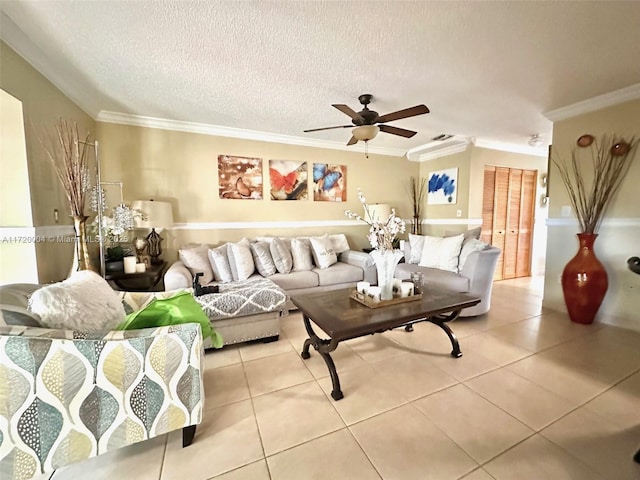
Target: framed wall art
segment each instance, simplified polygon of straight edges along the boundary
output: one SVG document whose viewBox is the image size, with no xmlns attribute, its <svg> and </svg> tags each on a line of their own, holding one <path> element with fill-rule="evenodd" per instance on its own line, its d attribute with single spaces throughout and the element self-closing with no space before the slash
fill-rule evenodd
<svg viewBox="0 0 640 480">
<path fill-rule="evenodd" d="M 263 197 L 263 184 L 262 159 L 258 158 L 251 158 L 223 155 L 218 155 L 218 162 L 219 192 L 219 198 L 226 199 L 248 199 L 261 200 Z"/>
<path fill-rule="evenodd" d="M 272 200 L 301 200 L 308 199 L 308 177 L 307 162 L 276 160 L 269 160 L 270 194 Z"/>
<path fill-rule="evenodd" d="M 458 168 L 452 168 L 428 173 L 428 188 L 427 203 L 433 205 L 456 204 L 457 202 Z"/>
<path fill-rule="evenodd" d="M 313 179 L 314 201 L 327 201 L 342 202 L 346 201 L 346 179 L 347 167 L 342 165 L 319 163 L 313 163 Z"/>
</svg>

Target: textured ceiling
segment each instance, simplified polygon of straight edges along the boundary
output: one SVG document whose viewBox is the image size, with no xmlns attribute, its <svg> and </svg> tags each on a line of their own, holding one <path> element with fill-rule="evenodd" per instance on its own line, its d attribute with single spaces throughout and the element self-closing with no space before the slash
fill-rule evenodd
<svg viewBox="0 0 640 480">
<path fill-rule="evenodd" d="M 468 1 L 427 2 L 375 1 L 139 1 L 2 1 L 4 39 L 92 116 L 108 111 L 347 143 L 351 132 L 342 129 L 304 134 L 303 129 L 348 124 L 350 119 L 330 105 L 342 102 L 360 111 L 357 96 L 366 92 L 375 96 L 371 108 L 382 114 L 423 103 L 430 108 L 431 114 L 390 123 L 420 132 L 411 140 L 381 133 L 371 144 L 407 150 L 429 143 L 432 136 L 442 133 L 494 142 L 525 146 L 531 134 L 538 133 L 550 144 L 551 123 L 542 113 L 640 83 L 640 2 L 490 2 Z"/>
</svg>

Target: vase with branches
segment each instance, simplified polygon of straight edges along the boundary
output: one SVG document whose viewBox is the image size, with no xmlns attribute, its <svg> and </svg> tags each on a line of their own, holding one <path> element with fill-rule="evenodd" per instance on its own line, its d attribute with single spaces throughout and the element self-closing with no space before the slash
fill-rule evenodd
<svg viewBox="0 0 640 480">
<path fill-rule="evenodd" d="M 628 141 L 615 135 L 603 135 L 599 140 L 589 133 L 579 137 L 569 159 L 552 154 L 551 160 L 557 168 L 580 227 L 578 253 L 568 262 L 563 271 L 561 279 L 564 298 L 570 318 L 573 322 L 587 324 L 592 323 L 608 289 L 608 279 L 606 270 L 595 254 L 593 247 L 606 210 L 628 172 L 640 142 L 634 137 Z"/>
<path fill-rule="evenodd" d="M 413 216 L 412 231 L 411 233 L 418 235 L 422 234 L 421 218 L 422 216 L 422 208 L 424 203 L 424 199 L 427 189 L 427 178 L 417 177 L 411 176 L 407 188 L 412 205 Z"/>
<path fill-rule="evenodd" d="M 78 270 L 90 270 L 97 271 L 96 267 L 92 264 L 87 245 L 86 230 L 86 222 L 88 218 L 85 214 L 85 200 L 91 185 L 89 170 L 89 153 L 91 133 L 87 133 L 82 141 L 80 137 L 77 124 L 61 118 L 55 125 L 55 134 L 51 134 L 42 142 L 48 158 L 52 165 L 61 184 L 67 198 L 73 220 L 76 240 L 75 244 L 78 266 Z"/>
</svg>

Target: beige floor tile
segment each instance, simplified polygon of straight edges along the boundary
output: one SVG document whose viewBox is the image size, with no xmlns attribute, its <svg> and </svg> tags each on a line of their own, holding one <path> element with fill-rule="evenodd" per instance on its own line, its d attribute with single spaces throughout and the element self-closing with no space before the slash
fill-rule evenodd
<svg viewBox="0 0 640 480">
<path fill-rule="evenodd" d="M 299 444 L 345 427 L 344 423 L 323 392 L 316 382 L 311 382 L 281 390 L 254 398 L 254 409 L 265 453 L 268 456 Z"/>
<path fill-rule="evenodd" d="M 527 327 L 527 320 L 494 328 L 490 330 L 490 334 L 533 352 L 538 352 L 563 343 L 567 340 L 556 335 L 542 331 L 538 331 Z"/>
<path fill-rule="evenodd" d="M 461 478 L 460 480 L 494 480 L 494 477 L 493 477 L 486 472 L 483 468 L 479 468 Z"/>
<path fill-rule="evenodd" d="M 426 354 L 411 353 L 395 357 L 372 364 L 377 373 L 376 379 L 392 386 L 408 400 L 413 400 L 458 383 L 458 381 L 435 366 Z"/>
<path fill-rule="evenodd" d="M 538 332 L 548 337 L 557 339 L 559 343 L 591 333 L 600 328 L 599 324 L 585 325 L 571 322 L 567 314 L 562 312 L 552 311 L 544 311 L 539 315 L 524 320 L 518 323 L 527 328 Z"/>
<path fill-rule="evenodd" d="M 244 363 L 245 370 L 251 395 L 255 396 L 286 388 L 313 380 L 313 376 L 309 372 L 302 362 L 304 362 L 295 351 L 290 352 L 251 361 Z"/>
<path fill-rule="evenodd" d="M 435 479 L 441 480 L 456 479 L 469 472 L 478 466 L 470 457 L 412 405 L 406 405 L 351 426 L 350 429 L 367 456 L 384 479 L 420 480 Z"/>
<path fill-rule="evenodd" d="M 621 480 L 636 480 L 640 478 L 640 464 L 633 462 L 632 458 L 640 445 L 640 424 L 619 427 L 582 407 L 556 422 L 539 433 L 555 444 L 566 450 L 606 478 Z"/>
<path fill-rule="evenodd" d="M 425 357 L 429 355 L 436 357 L 450 354 L 452 347 L 451 343 L 445 332 L 439 327 L 428 322 L 425 322 L 414 325 L 413 332 L 407 332 L 403 329 L 398 329 L 385 333 L 386 337 L 393 342 L 406 353 L 420 353 L 425 354 Z"/>
<path fill-rule="evenodd" d="M 133 478 L 143 480 L 155 480 L 159 479 L 167 438 L 166 434 L 158 437 L 126 447 L 114 450 L 87 460 L 70 465 L 57 470 L 53 476 L 54 480 L 110 480 L 114 478 Z M 48 474 L 44 478 L 48 479 L 52 474 Z"/>
<path fill-rule="evenodd" d="M 270 480 L 268 468 L 265 460 L 261 460 L 250 464 L 219 476 L 213 477 L 217 480 Z"/>
<path fill-rule="evenodd" d="M 600 415 L 615 424 L 622 427 L 626 427 L 640 424 L 640 371 L 597 397 L 585 405 L 586 409 Z"/>
<path fill-rule="evenodd" d="M 237 345 L 223 347 L 222 349 L 210 349 L 206 350 L 203 360 L 205 370 L 215 368 L 241 363 L 241 359 Z"/>
<path fill-rule="evenodd" d="M 532 430 L 464 385 L 457 385 L 429 396 L 412 403 L 457 444 L 463 448 L 473 459 L 482 464 L 533 434 Z"/>
<path fill-rule="evenodd" d="M 390 339 L 384 334 L 376 334 L 347 341 L 344 343 L 364 360 L 368 362 L 376 362 L 380 360 L 407 353 L 405 349 L 400 345 Z"/>
<path fill-rule="evenodd" d="M 449 354 L 436 357 L 432 360 L 435 365 L 446 373 L 460 381 L 463 381 L 485 373 L 500 367 L 497 363 L 490 360 L 474 350 L 466 349 L 464 339 L 460 339 L 460 346 L 463 356 L 456 359 Z"/>
<path fill-rule="evenodd" d="M 612 477 L 602 477 L 585 464 L 564 450 L 539 435 L 535 435 L 483 466 L 490 475 L 497 480 L 579 480 L 608 480 Z"/>
<path fill-rule="evenodd" d="M 479 353 L 483 356 L 499 365 L 505 365 L 526 357 L 531 356 L 534 352 L 525 348 L 518 346 L 507 339 L 493 335 L 494 329 L 486 333 L 481 333 L 469 336 L 464 339 L 464 345 L 466 350 L 470 349 Z"/>
<path fill-rule="evenodd" d="M 380 477 L 348 430 L 343 429 L 267 458 L 272 480 L 323 480 L 329 478 L 356 480 L 379 480 Z"/>
<path fill-rule="evenodd" d="M 351 369 L 365 366 L 367 363 L 358 355 L 354 352 L 344 343 L 338 345 L 337 349 L 330 354 L 338 372 L 342 372 Z M 329 376 L 330 374 L 327 365 L 320 355 L 311 346 L 310 351 L 311 356 L 303 362 L 316 379 Z"/>
<path fill-rule="evenodd" d="M 482 315 L 473 317 L 467 317 L 459 318 L 452 322 L 447 323 L 459 340 L 473 334 L 488 331 L 491 327 L 487 313 Z"/>
<path fill-rule="evenodd" d="M 285 339 L 280 339 L 277 341 L 265 343 L 260 341 L 245 343 L 239 346 L 239 352 L 243 362 L 249 361 L 292 351 L 293 347 L 290 342 Z"/>
<path fill-rule="evenodd" d="M 333 406 L 338 412 L 344 421 L 348 425 L 396 407 L 409 401 L 396 389 L 395 385 L 386 383 L 379 378 L 376 370 L 372 366 L 368 365 L 364 367 L 348 370 L 339 374 L 341 386 L 344 398 L 338 401 L 331 400 Z M 329 396 L 332 390 L 332 383 L 329 376 L 318 380 L 318 382 L 325 393 Z"/>
<path fill-rule="evenodd" d="M 522 377 L 503 368 L 466 381 L 465 384 L 485 398 L 536 431 L 543 428 L 575 408 L 576 404 Z"/>
<path fill-rule="evenodd" d="M 205 390 L 205 408 L 209 409 L 246 399 L 250 397 L 248 386 L 242 364 L 238 364 L 206 370 L 203 375 Z"/>
<path fill-rule="evenodd" d="M 161 480 L 204 480 L 238 468 L 264 458 L 263 451 L 251 401 L 244 401 L 205 411 L 203 422 L 198 425 L 194 441 L 188 448 L 182 448 L 182 435 L 180 431 L 169 434 Z"/>
</svg>

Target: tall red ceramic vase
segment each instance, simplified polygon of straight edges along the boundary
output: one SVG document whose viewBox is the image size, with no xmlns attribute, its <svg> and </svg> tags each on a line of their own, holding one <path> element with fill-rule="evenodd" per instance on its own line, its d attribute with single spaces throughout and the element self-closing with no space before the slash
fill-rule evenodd
<svg viewBox="0 0 640 480">
<path fill-rule="evenodd" d="M 568 262 L 563 271 L 561 280 L 564 297 L 570 319 L 574 322 L 584 324 L 592 324 L 608 288 L 608 278 L 606 270 L 595 254 L 593 246 L 598 234 L 581 233 L 577 235 L 579 242 L 579 249 L 576 255 Z"/>
</svg>

